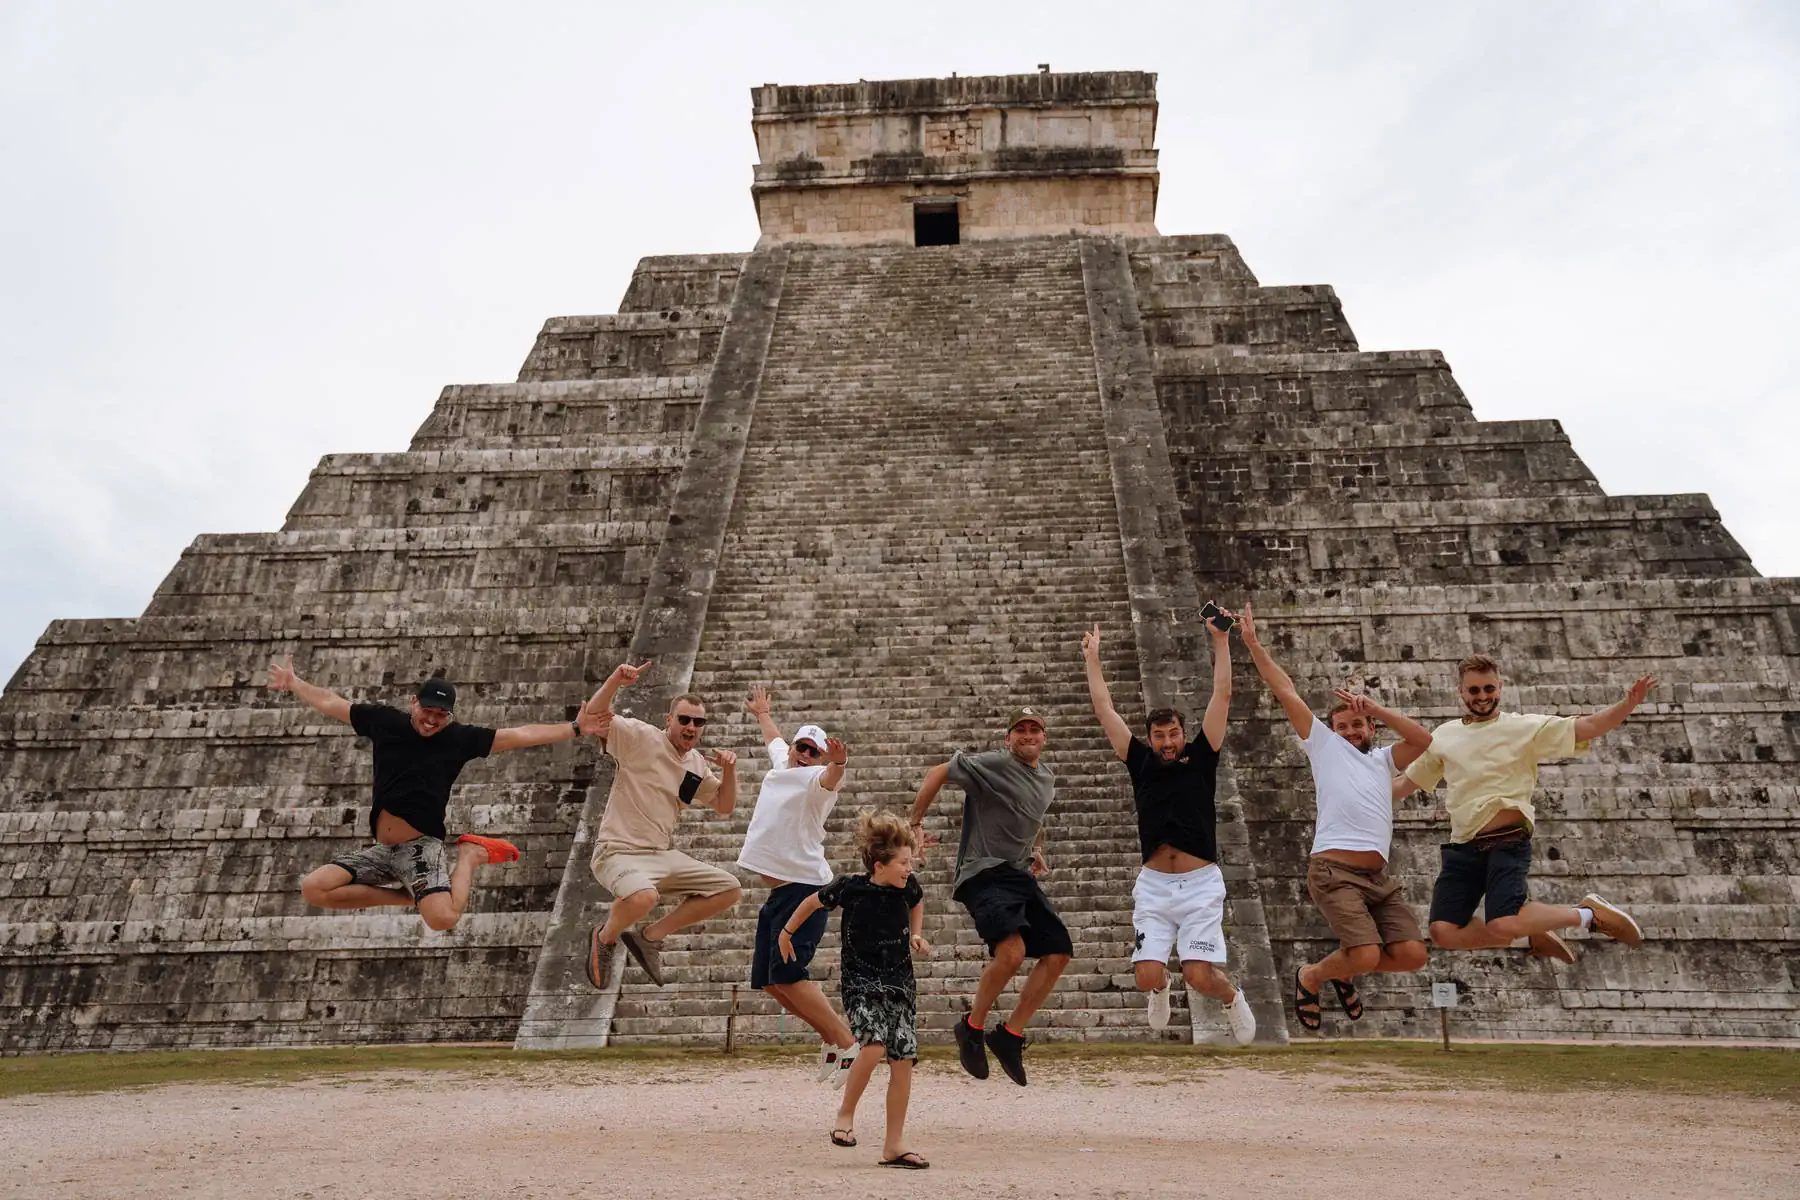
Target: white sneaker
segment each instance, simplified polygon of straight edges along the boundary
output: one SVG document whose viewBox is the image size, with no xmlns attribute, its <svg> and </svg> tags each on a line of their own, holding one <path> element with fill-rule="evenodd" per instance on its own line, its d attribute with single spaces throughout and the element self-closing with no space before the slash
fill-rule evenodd
<svg viewBox="0 0 1800 1200">
<path fill-rule="evenodd" d="M 1233 1038 L 1238 1045 L 1247 1045 L 1254 1039 L 1256 1028 L 1256 1020 L 1242 989 L 1238 988 L 1234 1000 L 1230 1005 L 1224 1006 L 1225 1015 Z"/>
<path fill-rule="evenodd" d="M 836 1051 L 836 1063 L 829 1080 L 830 1087 L 834 1090 L 843 1089 L 861 1046 L 854 1042 L 848 1049 Z"/>
<path fill-rule="evenodd" d="M 1171 1004 L 1170 985 L 1166 983 L 1163 988 L 1147 992 L 1147 1016 L 1150 1027 L 1159 1030 L 1166 1028 L 1171 1018 Z"/>
<path fill-rule="evenodd" d="M 815 1082 L 823 1084 L 831 1080 L 837 1069 L 841 1050 L 837 1047 L 822 1041 L 818 1054 L 815 1072 Z"/>
</svg>

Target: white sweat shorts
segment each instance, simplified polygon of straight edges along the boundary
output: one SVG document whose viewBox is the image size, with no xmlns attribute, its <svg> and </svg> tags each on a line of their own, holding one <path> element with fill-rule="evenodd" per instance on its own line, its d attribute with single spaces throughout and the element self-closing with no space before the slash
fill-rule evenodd
<svg viewBox="0 0 1800 1200">
<path fill-rule="evenodd" d="M 1190 872 L 1173 874 L 1142 868 L 1134 886 L 1133 922 L 1136 936 L 1132 961 L 1166 963 L 1172 951 L 1178 951 L 1180 961 L 1201 961 L 1222 964 L 1228 959 L 1222 928 L 1226 895 L 1222 872 L 1216 863 Z"/>
</svg>

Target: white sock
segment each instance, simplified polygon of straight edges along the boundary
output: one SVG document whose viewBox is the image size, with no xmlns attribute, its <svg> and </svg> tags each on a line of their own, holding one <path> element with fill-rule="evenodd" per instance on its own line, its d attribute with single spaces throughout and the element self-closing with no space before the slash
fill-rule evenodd
<svg viewBox="0 0 1800 1200">
<path fill-rule="evenodd" d="M 1580 928 L 1584 931 L 1590 930 L 1594 917 L 1594 912 L 1591 908 L 1583 907 L 1578 907 L 1576 911 L 1580 919 Z"/>
</svg>

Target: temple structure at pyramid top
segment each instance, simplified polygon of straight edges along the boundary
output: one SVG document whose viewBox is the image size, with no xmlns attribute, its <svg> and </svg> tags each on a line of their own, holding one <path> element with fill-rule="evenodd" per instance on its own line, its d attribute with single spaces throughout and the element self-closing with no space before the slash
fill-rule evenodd
<svg viewBox="0 0 1800 1200">
<path fill-rule="evenodd" d="M 1049 73 L 800 86 L 768 84 L 753 90 L 753 124 L 760 159 L 753 186 L 764 246 L 783 242 L 929 245 L 1061 233 L 1110 233 L 1154 237 L 1158 185 L 1155 74 L 1143 72 Z"/>
</svg>

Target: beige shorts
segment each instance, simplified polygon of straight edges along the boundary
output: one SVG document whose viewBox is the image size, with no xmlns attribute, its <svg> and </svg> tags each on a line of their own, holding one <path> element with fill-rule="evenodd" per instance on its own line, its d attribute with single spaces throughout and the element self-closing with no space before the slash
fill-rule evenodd
<svg viewBox="0 0 1800 1200">
<path fill-rule="evenodd" d="M 666 897 L 713 896 L 741 886 L 733 872 L 701 862 L 677 850 L 647 851 L 612 843 L 602 843 L 596 849 L 590 866 L 596 879 L 615 899 L 653 888 Z"/>
</svg>

